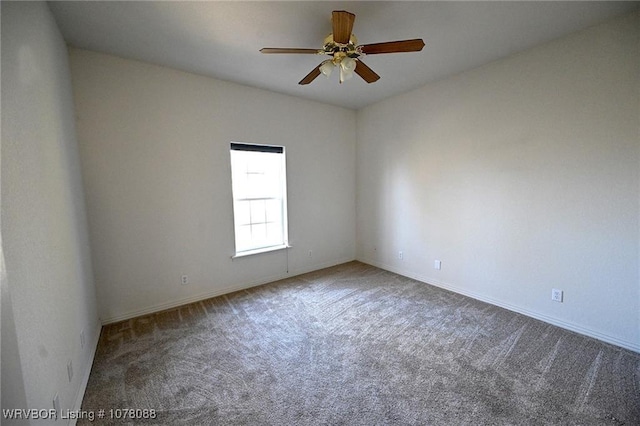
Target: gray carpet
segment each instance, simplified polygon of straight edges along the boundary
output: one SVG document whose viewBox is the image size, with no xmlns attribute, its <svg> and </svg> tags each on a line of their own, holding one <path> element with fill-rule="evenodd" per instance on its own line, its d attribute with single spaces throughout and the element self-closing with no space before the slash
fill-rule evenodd
<svg viewBox="0 0 640 426">
<path fill-rule="evenodd" d="M 130 408 L 157 410 L 157 419 L 120 422 L 102 419 L 98 424 L 345 425 L 485 425 L 640 425 L 640 354 L 587 338 L 509 311 L 357 262 L 346 264 L 104 327 L 83 403 L 83 410 L 111 409 Z"/>
</svg>

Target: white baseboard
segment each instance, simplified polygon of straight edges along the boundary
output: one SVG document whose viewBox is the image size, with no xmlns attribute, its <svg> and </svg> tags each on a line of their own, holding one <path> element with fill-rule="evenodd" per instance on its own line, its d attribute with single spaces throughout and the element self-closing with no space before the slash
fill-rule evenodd
<svg viewBox="0 0 640 426">
<path fill-rule="evenodd" d="M 387 264 L 370 259 L 364 258 L 357 258 L 356 260 L 418 281 L 454 292 L 484 302 L 530 317 L 561 328 L 611 344 L 640 353 L 640 345 L 636 343 L 605 334 L 583 326 L 567 321 L 556 318 L 534 311 L 518 306 L 509 304 L 478 293 L 461 288 L 451 284 L 417 274 L 408 272 Z"/>
<path fill-rule="evenodd" d="M 88 344 L 90 344 L 91 352 L 85 366 L 83 373 L 82 380 L 77 392 L 74 404 L 72 407 L 72 411 L 80 412 L 80 411 L 88 383 L 100 337 L 102 325 L 99 324 L 93 335 L 94 337 L 93 341 Z M 75 426 L 77 422 L 77 419 L 70 419 L 68 424 L 71 426 Z"/>
<path fill-rule="evenodd" d="M 101 319 L 102 324 L 105 325 L 127 320 L 133 318 L 166 310 L 207 299 L 262 285 L 272 282 L 288 278 L 355 260 L 354 258 L 344 258 L 330 261 L 319 264 L 315 264 L 309 267 L 291 270 L 275 275 L 266 277 L 250 282 L 234 284 L 234 285 L 184 298 L 150 306 L 137 310 L 128 312 L 123 314 Z"/>
</svg>

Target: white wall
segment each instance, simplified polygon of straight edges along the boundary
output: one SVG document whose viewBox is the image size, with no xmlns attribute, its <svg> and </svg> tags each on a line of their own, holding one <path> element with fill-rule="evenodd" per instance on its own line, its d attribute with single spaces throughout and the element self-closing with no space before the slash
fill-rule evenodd
<svg viewBox="0 0 640 426">
<path fill-rule="evenodd" d="M 77 408 L 88 376 L 99 333 L 99 326 L 90 258 L 83 192 L 75 132 L 75 124 L 67 49 L 46 4 L 39 2 L 2 2 L 2 93 L 2 157 L 1 162 L 2 184 L 2 241 L 6 264 L 6 278 L 2 284 L 2 409 L 21 408 L 51 409 L 54 395 L 58 393 L 62 409 Z M 67 360 L 72 360 L 74 375 L 70 383 L 67 377 Z M 83 349 L 80 342 L 81 330 L 85 333 L 86 343 Z"/>
<path fill-rule="evenodd" d="M 93 259 L 101 319 L 109 322 L 176 305 L 279 278 L 355 259 L 355 112 L 170 69 L 92 52 L 71 49 L 70 57 L 77 113 L 77 129 L 85 181 Z M 234 245 L 229 146 L 230 141 L 285 145 L 287 157 L 290 249 L 288 253 L 289 271 L 287 275 L 287 250 L 232 260 Z M 188 274 L 190 283 L 185 286 L 180 285 L 181 274 Z"/>
<path fill-rule="evenodd" d="M 381 102 L 357 112 L 357 253 L 358 259 L 640 351 L 639 206 L 639 134 L 640 18 L 635 13 L 488 65 Z M 551 288 L 564 289 L 564 304 L 550 301 Z M 442 270 L 434 270 L 435 259 L 442 260 Z M 404 260 L 398 260 L 398 251 L 403 251 Z"/>
</svg>

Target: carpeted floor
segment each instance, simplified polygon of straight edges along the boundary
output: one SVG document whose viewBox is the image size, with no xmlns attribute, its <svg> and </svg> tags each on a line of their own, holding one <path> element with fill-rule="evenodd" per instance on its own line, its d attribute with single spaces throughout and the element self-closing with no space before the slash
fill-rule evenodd
<svg viewBox="0 0 640 426">
<path fill-rule="evenodd" d="M 640 354 L 587 338 L 509 311 L 357 262 L 346 264 L 104 327 L 83 403 L 83 410 L 106 410 L 106 419 L 82 424 L 102 424 L 339 425 L 623 425 L 640 425 Z M 155 409 L 157 418 L 121 422 L 109 420 L 111 409 Z"/>
</svg>

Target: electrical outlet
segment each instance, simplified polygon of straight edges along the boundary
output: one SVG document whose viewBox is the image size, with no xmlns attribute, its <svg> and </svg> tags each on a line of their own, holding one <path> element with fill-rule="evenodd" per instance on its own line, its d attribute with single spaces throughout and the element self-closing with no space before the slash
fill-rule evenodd
<svg viewBox="0 0 640 426">
<path fill-rule="evenodd" d="M 81 348 L 84 349 L 85 345 L 85 335 L 84 330 L 81 330 L 80 335 L 80 340 Z"/>
<path fill-rule="evenodd" d="M 188 275 L 182 275 L 181 277 L 181 281 L 182 285 L 187 285 L 189 282 Z"/>
<path fill-rule="evenodd" d="M 552 289 L 551 298 L 554 301 L 559 302 L 563 302 L 563 291 L 558 289 Z"/>
<path fill-rule="evenodd" d="M 71 382 L 73 377 L 73 371 L 72 360 L 69 360 L 67 364 L 67 369 L 69 382 Z"/>
<path fill-rule="evenodd" d="M 400 251 L 399 250 L 398 255 L 399 260 L 403 260 L 403 253 L 404 252 Z"/>
<path fill-rule="evenodd" d="M 434 269 L 439 270 L 441 270 L 441 261 L 439 260 L 435 260 L 434 265 Z"/>
</svg>

